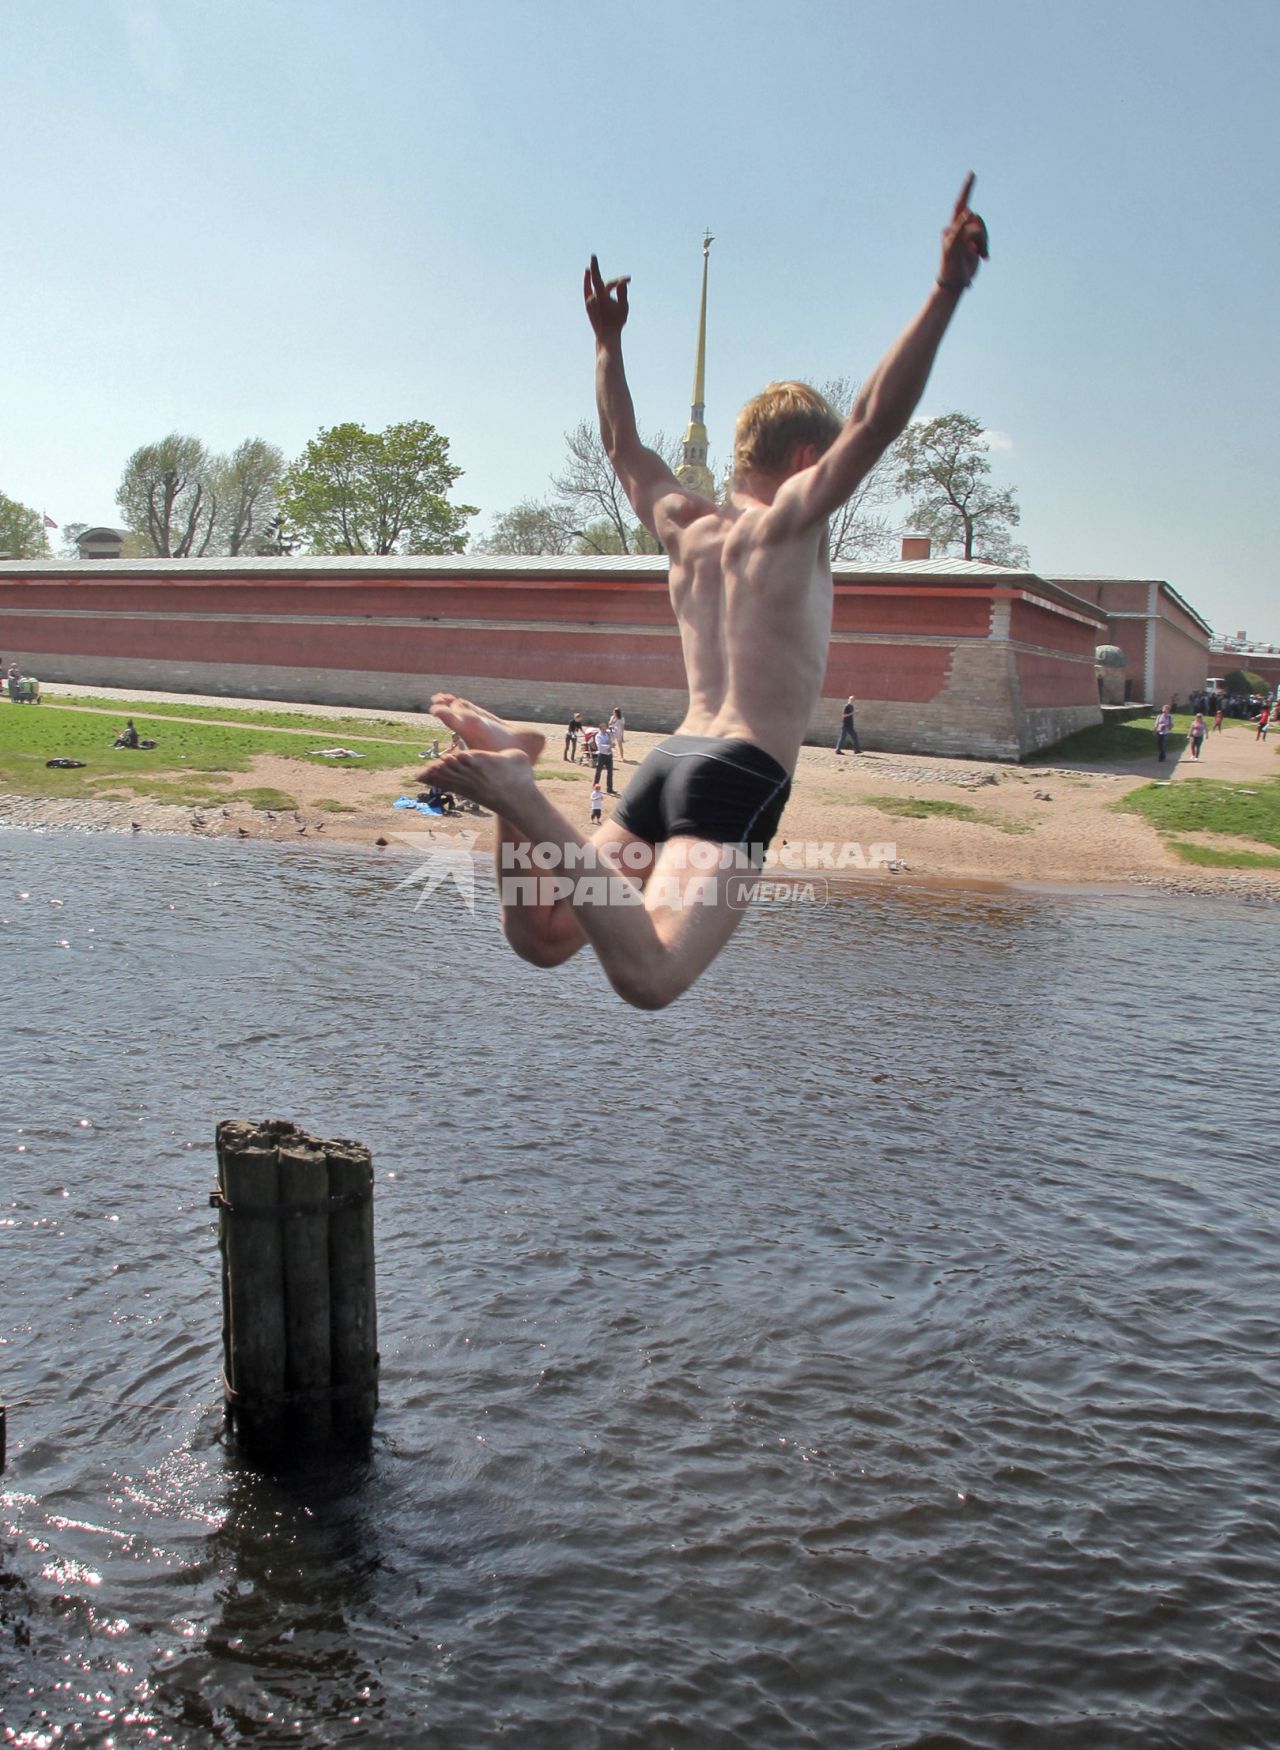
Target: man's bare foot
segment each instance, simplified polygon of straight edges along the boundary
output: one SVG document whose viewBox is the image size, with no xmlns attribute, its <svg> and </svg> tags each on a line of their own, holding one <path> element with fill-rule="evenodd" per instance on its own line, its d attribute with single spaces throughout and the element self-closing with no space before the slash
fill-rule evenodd
<svg viewBox="0 0 1280 1750">
<path fill-rule="evenodd" d="M 422 780 L 452 792 L 518 822 L 521 802 L 538 795 L 529 756 L 517 746 L 493 751 L 479 750 L 448 754 L 430 764 L 421 775 Z"/>
<path fill-rule="evenodd" d="M 470 748 L 490 752 L 499 752 L 514 748 L 525 754 L 531 763 L 536 761 L 545 744 L 545 737 L 533 731 L 518 731 L 489 711 L 452 693 L 439 692 L 433 695 L 430 706 L 431 713 L 464 738 Z"/>
</svg>

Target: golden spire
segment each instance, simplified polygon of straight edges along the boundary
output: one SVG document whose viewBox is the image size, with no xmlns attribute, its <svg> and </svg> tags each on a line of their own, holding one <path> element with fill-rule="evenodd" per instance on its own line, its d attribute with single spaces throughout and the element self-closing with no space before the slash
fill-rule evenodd
<svg viewBox="0 0 1280 1750">
<path fill-rule="evenodd" d="M 705 404 L 705 359 L 708 270 L 710 246 L 714 240 L 708 228 L 703 237 L 703 263 L 699 325 L 690 422 L 685 431 L 683 441 L 683 460 L 675 475 L 681 483 L 710 497 L 715 498 L 715 483 L 707 463 L 708 439 L 704 422 Z"/>
</svg>

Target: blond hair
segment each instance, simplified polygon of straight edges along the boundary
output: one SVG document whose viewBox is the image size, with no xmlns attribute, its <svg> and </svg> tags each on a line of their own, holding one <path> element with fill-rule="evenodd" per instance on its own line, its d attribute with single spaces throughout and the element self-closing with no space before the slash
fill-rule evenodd
<svg viewBox="0 0 1280 1750">
<path fill-rule="evenodd" d="M 738 476 L 754 474 L 781 476 L 789 471 L 796 448 L 812 443 L 820 456 L 833 444 L 844 423 L 819 391 L 799 381 L 773 382 L 743 407 L 735 425 L 734 468 Z"/>
</svg>

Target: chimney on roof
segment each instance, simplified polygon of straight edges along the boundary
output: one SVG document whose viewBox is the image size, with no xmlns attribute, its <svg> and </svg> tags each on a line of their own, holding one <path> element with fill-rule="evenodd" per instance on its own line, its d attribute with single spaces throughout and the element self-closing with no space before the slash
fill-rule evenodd
<svg viewBox="0 0 1280 1750">
<path fill-rule="evenodd" d="M 903 535 L 901 545 L 901 561 L 906 562 L 928 561 L 931 556 L 931 539 L 925 536 L 915 535 Z"/>
</svg>

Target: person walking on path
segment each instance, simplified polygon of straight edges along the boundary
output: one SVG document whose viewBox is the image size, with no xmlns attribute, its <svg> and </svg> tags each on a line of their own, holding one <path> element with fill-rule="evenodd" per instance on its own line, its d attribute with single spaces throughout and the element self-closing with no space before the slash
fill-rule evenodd
<svg viewBox="0 0 1280 1750">
<path fill-rule="evenodd" d="M 861 747 L 855 724 L 855 697 L 851 693 L 842 709 L 842 717 L 840 729 L 835 749 L 836 755 L 842 755 L 847 741 L 856 756 L 861 754 Z"/>
<path fill-rule="evenodd" d="M 1265 742 L 1270 718 L 1270 711 L 1269 707 L 1264 706 L 1257 717 L 1257 730 L 1255 739 Z"/>
<path fill-rule="evenodd" d="M 733 484 L 720 502 L 682 484 L 662 457 L 641 442 L 623 361 L 622 333 L 629 314 L 627 278 L 606 281 L 594 256 L 583 279 L 586 310 L 595 338 L 596 391 L 602 441 L 636 516 L 667 553 L 671 605 L 680 630 L 689 706 L 679 728 L 642 760 L 614 817 L 590 835 L 579 830 L 536 782 L 534 763 L 544 740 L 453 694 L 436 694 L 431 710 L 464 732 L 470 751 L 442 760 L 423 775 L 492 809 L 498 818 L 495 854 L 503 932 L 516 954 L 540 968 L 562 965 L 589 942 L 616 993 L 646 1011 L 670 1005 L 709 968 L 739 924 L 790 792 L 792 775 L 821 690 L 831 643 L 833 600 L 828 524 L 910 423 L 947 330 L 988 249 L 986 226 L 969 205 L 973 175 L 968 176 L 943 233 L 940 263 L 922 306 L 865 382 L 844 421 L 815 389 L 796 381 L 773 382 L 743 407 L 735 428 Z M 841 299 L 845 291 L 833 283 L 822 295 Z M 555 856 L 555 876 L 539 876 Z"/>
<path fill-rule="evenodd" d="M 1171 709 L 1167 705 L 1158 716 L 1155 725 L 1155 731 L 1158 753 L 1158 761 L 1162 763 L 1166 761 L 1166 747 L 1167 739 L 1173 728 L 1173 719 Z"/>
<path fill-rule="evenodd" d="M 606 777 L 608 795 L 616 794 L 613 782 L 614 738 L 610 727 L 606 725 L 601 727 L 597 733 L 594 777 L 597 784 L 602 774 Z"/>
<path fill-rule="evenodd" d="M 1225 714 L 1225 706 L 1223 700 L 1219 697 L 1215 712 L 1213 729 L 1216 733 L 1222 730 Z"/>
<path fill-rule="evenodd" d="M 599 825 L 602 821 L 602 814 L 604 794 L 600 787 L 598 779 L 593 781 L 593 786 L 590 793 L 591 825 Z"/>
<path fill-rule="evenodd" d="M 1207 727 L 1202 713 L 1197 712 L 1190 727 L 1189 737 L 1192 755 L 1194 760 L 1199 760 L 1202 746 L 1207 732 Z"/>
</svg>

